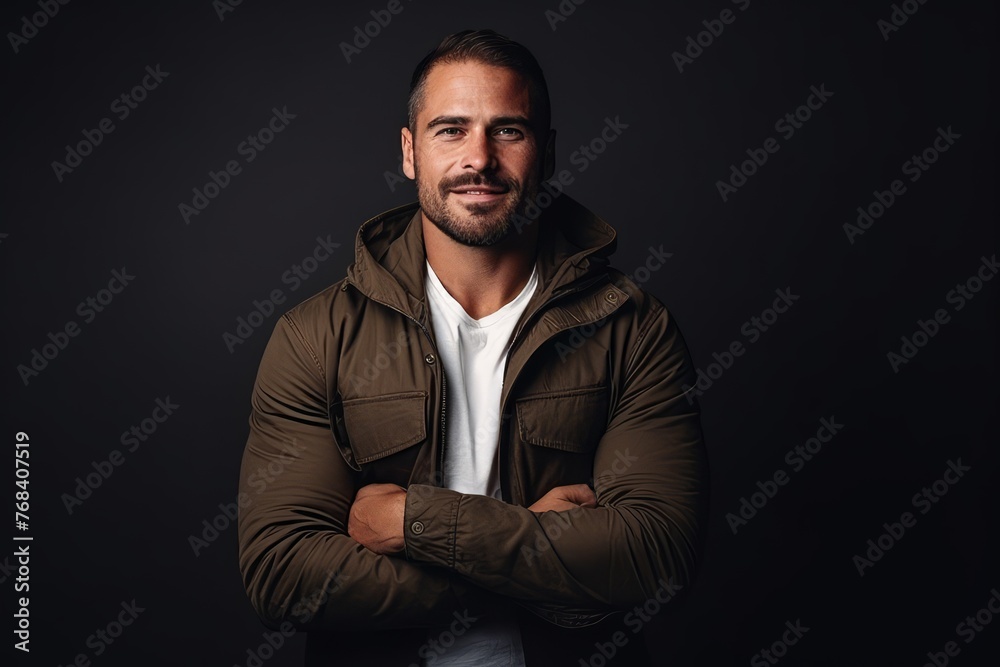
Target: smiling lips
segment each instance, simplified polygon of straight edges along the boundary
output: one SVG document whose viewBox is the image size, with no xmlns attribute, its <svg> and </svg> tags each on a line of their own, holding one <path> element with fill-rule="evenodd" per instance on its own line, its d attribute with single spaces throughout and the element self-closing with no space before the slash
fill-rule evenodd
<svg viewBox="0 0 1000 667">
<path fill-rule="evenodd" d="M 465 186 L 449 190 L 454 194 L 470 196 L 483 197 L 487 198 L 500 196 L 507 193 L 507 189 L 503 188 L 486 186 Z"/>
<path fill-rule="evenodd" d="M 468 204 L 497 204 L 504 200 L 509 191 L 507 188 L 481 185 L 470 185 L 451 189 L 449 193 L 460 196 L 458 201 Z"/>
</svg>

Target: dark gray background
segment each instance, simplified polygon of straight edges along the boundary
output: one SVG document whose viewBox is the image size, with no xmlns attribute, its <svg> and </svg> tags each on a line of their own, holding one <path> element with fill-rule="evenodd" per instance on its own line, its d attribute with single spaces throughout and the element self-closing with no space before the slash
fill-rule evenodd
<svg viewBox="0 0 1000 667">
<path fill-rule="evenodd" d="M 283 287 L 289 307 L 344 276 L 358 226 L 371 215 L 416 198 L 410 183 L 390 189 L 384 174 L 397 168 L 405 97 L 413 65 L 445 34 L 468 27 L 491 27 L 531 47 L 547 72 L 558 131 L 558 165 L 576 175 L 568 191 L 620 232 L 614 265 L 630 274 L 659 246 L 674 255 L 644 285 L 674 312 L 699 368 L 705 369 L 773 299 L 774 289 L 788 288 L 801 298 L 700 399 L 712 468 L 712 511 L 707 548 L 697 584 L 647 625 L 646 640 L 659 665 L 745 664 L 799 618 L 810 630 L 783 661 L 789 664 L 922 664 L 950 640 L 962 647 L 954 665 L 980 664 L 1000 646 L 997 619 L 966 645 L 955 626 L 981 609 L 997 585 L 996 502 L 996 280 L 957 313 L 945 295 L 995 253 L 996 142 L 993 65 L 996 12 L 992 3 L 927 1 L 886 42 L 876 24 L 893 12 L 890 3 L 753 3 L 743 12 L 726 0 L 681 3 L 585 2 L 553 30 L 544 13 L 559 3 L 410 2 L 349 65 L 338 47 L 386 3 L 243 2 L 220 20 L 212 3 L 69 3 L 15 54 L 8 41 L 4 109 L 4 212 L 0 252 L 4 290 L 4 435 L 11 452 L 17 430 L 31 434 L 31 665 L 68 664 L 82 651 L 97 665 L 244 665 L 264 632 L 246 601 L 237 566 L 234 524 L 196 557 L 187 539 L 235 499 L 253 378 L 276 313 L 231 355 L 221 337 L 273 289 Z M 973 469 L 861 578 L 851 559 L 912 505 L 910 499 L 958 458 Z M 821 418 L 834 416 L 845 428 L 734 536 L 724 517 L 785 464 L 784 453 L 815 434 Z M 156 399 L 169 396 L 180 408 L 69 516 L 60 497 L 120 445 L 119 435 L 151 414 Z M 137 278 L 25 387 L 16 370 L 77 312 L 122 265 Z M 244 170 L 187 226 L 177 208 L 230 159 L 240 159 Z M 782 148 L 725 203 L 714 185 L 770 135 Z M 849 244 L 842 226 L 898 177 L 908 189 L 865 234 Z M 885 357 L 940 307 L 952 320 L 896 374 Z M 725 8 L 735 9 L 736 20 L 680 74 L 670 57 Z M 60 184 L 50 165 L 107 116 L 116 129 Z M 822 84 L 835 95 L 790 139 L 781 138 L 773 124 Z M 237 154 L 238 144 L 269 121 L 274 106 L 297 116 L 250 165 Z M 147 611 L 97 658 L 86 639 L 133 599 Z M 962 137 L 914 184 L 900 166 L 949 126 Z M 109 104 L 158 64 L 170 75 L 123 121 L 113 117 Z M 294 293 L 280 278 L 327 234 L 341 247 Z M 583 173 L 570 162 L 570 153 L 597 136 L 608 116 L 629 126 Z M 21 0 L 4 6 L 0 28 L 15 32 L 38 5 Z M 301 660 L 302 637 L 292 638 L 266 665 L 295 665 Z M 7 625 L 15 597 L 9 565 L 0 574 Z"/>
</svg>

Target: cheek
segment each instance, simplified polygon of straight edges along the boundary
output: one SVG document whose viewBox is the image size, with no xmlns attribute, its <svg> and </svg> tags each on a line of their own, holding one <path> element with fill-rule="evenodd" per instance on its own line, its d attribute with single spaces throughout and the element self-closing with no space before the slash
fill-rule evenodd
<svg viewBox="0 0 1000 667">
<path fill-rule="evenodd" d="M 534 149 L 530 146 L 522 144 L 517 144 L 511 146 L 501 154 L 501 163 L 504 168 L 511 173 L 520 177 L 528 175 L 538 167 L 539 157 Z"/>
<path fill-rule="evenodd" d="M 427 180 L 436 182 L 440 180 L 442 175 L 446 173 L 449 167 L 454 161 L 447 156 L 444 152 L 436 149 L 424 149 L 415 152 L 414 157 L 415 169 Z"/>
</svg>

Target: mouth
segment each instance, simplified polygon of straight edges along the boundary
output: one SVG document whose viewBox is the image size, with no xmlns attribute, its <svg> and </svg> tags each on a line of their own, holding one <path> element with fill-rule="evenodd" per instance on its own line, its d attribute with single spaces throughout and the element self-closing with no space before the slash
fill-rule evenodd
<svg viewBox="0 0 1000 667">
<path fill-rule="evenodd" d="M 507 194 L 508 190 L 500 187 L 484 186 L 463 186 L 461 187 L 452 189 L 448 192 L 452 194 L 458 195 L 464 199 L 476 201 L 489 201 L 502 198 Z"/>
</svg>

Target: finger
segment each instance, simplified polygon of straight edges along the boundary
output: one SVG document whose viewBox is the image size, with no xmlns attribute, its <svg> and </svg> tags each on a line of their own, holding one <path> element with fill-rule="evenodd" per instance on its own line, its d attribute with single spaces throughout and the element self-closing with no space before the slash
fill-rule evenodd
<svg viewBox="0 0 1000 667">
<path fill-rule="evenodd" d="M 402 488 L 397 485 L 389 483 L 373 483 L 362 487 L 357 491 L 356 498 L 358 499 L 369 496 L 381 495 L 393 492 L 393 491 L 402 490 Z"/>
<path fill-rule="evenodd" d="M 596 503 L 596 496 L 587 484 L 576 484 L 562 487 L 563 492 L 562 497 L 566 500 L 574 503 L 578 505 L 582 505 L 586 503 Z"/>
</svg>

